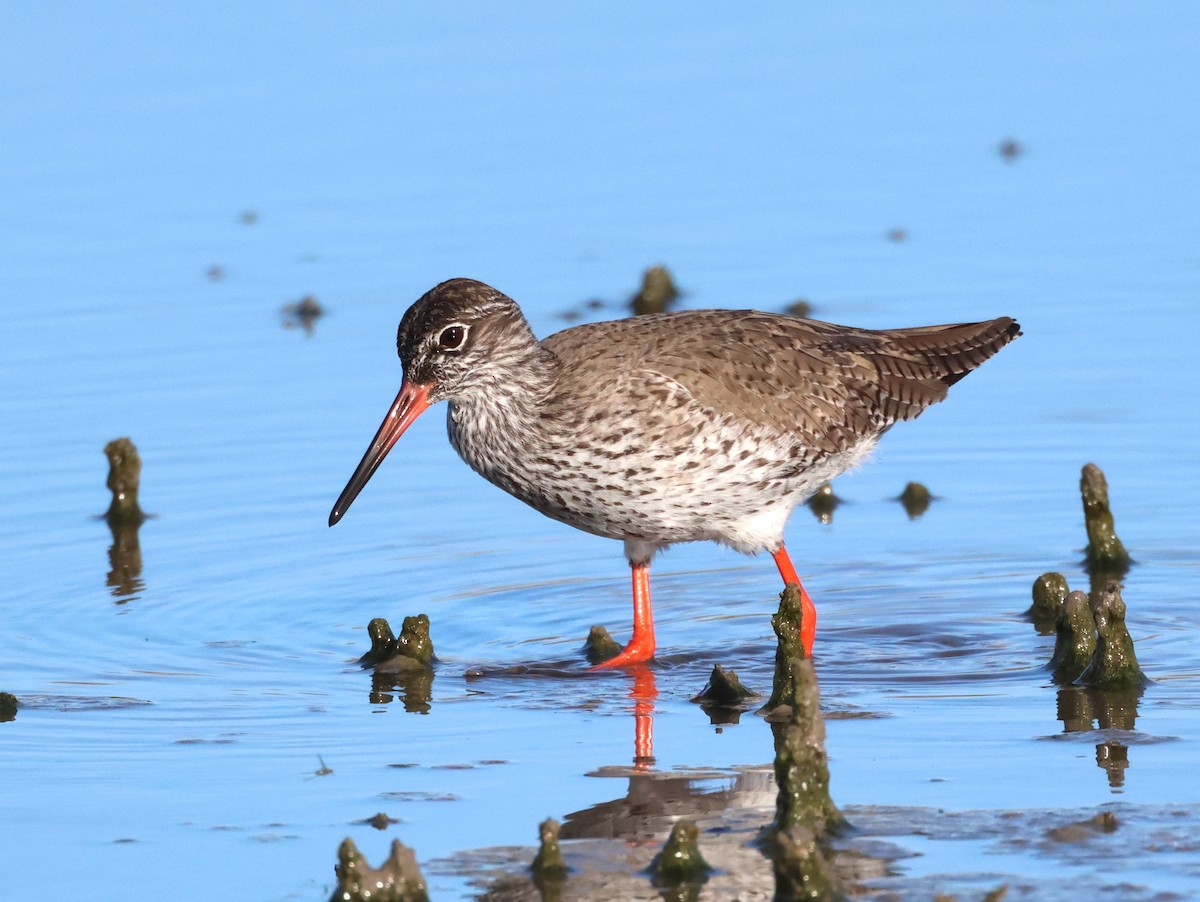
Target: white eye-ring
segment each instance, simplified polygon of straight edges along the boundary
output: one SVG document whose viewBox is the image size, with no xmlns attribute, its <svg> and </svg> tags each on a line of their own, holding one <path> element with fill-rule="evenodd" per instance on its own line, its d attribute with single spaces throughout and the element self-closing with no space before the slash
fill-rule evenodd
<svg viewBox="0 0 1200 902">
<path fill-rule="evenodd" d="M 470 327 L 467 323 L 452 323 L 441 330 L 437 339 L 437 350 L 447 352 L 455 352 L 460 351 L 465 343 Z"/>
</svg>

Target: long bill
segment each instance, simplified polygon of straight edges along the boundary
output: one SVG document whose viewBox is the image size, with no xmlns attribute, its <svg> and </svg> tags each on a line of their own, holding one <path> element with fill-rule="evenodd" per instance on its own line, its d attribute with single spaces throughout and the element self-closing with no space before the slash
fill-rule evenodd
<svg viewBox="0 0 1200 902">
<path fill-rule="evenodd" d="M 361 461 L 332 509 L 329 519 L 329 526 L 336 524 L 342 517 L 392 448 L 406 430 L 430 405 L 428 397 L 431 386 L 418 384 L 405 379 L 396 398 Z"/>
</svg>

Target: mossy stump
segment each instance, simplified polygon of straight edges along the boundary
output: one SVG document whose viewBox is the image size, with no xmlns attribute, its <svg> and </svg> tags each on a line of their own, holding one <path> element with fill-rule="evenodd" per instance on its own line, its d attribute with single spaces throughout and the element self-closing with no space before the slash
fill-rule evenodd
<svg viewBox="0 0 1200 902">
<path fill-rule="evenodd" d="M 103 450 L 110 466 L 106 484 L 113 495 L 106 516 L 110 523 L 128 523 L 139 524 L 147 518 L 140 508 L 138 501 L 142 463 L 134 443 L 127 436 L 108 442 Z"/>
<path fill-rule="evenodd" d="M 428 902 L 427 886 L 416 861 L 414 852 L 397 840 L 393 841 L 389 857 L 379 869 L 370 867 L 351 839 L 347 837 L 338 849 L 338 863 L 335 869 L 337 884 L 329 902 Z"/>
<path fill-rule="evenodd" d="M 1091 598 L 1091 610 L 1097 634 L 1096 646 L 1090 662 L 1078 679 L 1080 685 L 1100 689 L 1113 689 L 1139 687 L 1148 682 L 1137 661 L 1134 644 L 1125 623 L 1126 606 L 1121 595 L 1120 583 L 1115 579 L 1109 579 L 1101 592 Z"/>
<path fill-rule="evenodd" d="M 1131 564 L 1131 558 L 1115 532 L 1114 518 L 1110 508 L 1107 483 L 1104 473 L 1093 462 L 1083 466 L 1080 485 L 1088 542 L 1086 553 L 1086 564 L 1092 568 L 1122 572 Z"/>
<path fill-rule="evenodd" d="M 1087 594 L 1081 591 L 1069 592 L 1060 607 L 1055 625 L 1056 641 L 1054 651 L 1049 664 L 1054 682 L 1061 684 L 1071 684 L 1086 670 L 1093 656 L 1096 645 L 1096 630 L 1091 608 Z"/>
<path fill-rule="evenodd" d="M 635 315 L 644 315 L 665 312 L 679 296 L 679 292 L 668 269 L 660 264 L 644 271 L 641 289 L 630 299 L 630 305 Z"/>
<path fill-rule="evenodd" d="M 1056 625 L 1061 607 L 1069 591 L 1067 580 L 1063 574 L 1056 572 L 1047 572 L 1038 577 L 1034 582 L 1032 588 L 1032 603 L 1030 608 L 1025 612 L 1025 616 L 1033 622 L 1039 635 L 1047 635 L 1055 632 Z"/>
</svg>

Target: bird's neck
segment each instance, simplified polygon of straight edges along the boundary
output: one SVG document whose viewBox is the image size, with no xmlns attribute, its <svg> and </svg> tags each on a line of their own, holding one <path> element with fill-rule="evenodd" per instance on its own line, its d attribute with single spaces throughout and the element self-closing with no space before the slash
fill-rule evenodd
<svg viewBox="0 0 1200 902">
<path fill-rule="evenodd" d="M 497 445 L 518 446 L 532 431 L 558 376 L 560 362 L 554 354 L 532 341 L 511 345 L 489 359 L 486 374 L 479 373 L 471 386 L 451 399 L 448 425 L 452 442 L 462 455 L 475 467 L 473 459 L 485 454 L 484 445 L 495 451 Z"/>
</svg>

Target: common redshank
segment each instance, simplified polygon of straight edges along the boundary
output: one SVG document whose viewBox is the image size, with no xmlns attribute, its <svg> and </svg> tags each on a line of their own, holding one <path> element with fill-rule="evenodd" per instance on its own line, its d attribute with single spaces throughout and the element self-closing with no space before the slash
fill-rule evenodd
<svg viewBox="0 0 1200 902">
<path fill-rule="evenodd" d="M 449 440 L 462 459 L 484 478 L 548 516 L 592 534 L 622 540 L 633 582 L 633 633 L 626 647 L 601 667 L 621 667 L 650 661 L 656 649 L 648 573 L 655 553 L 675 543 L 710 539 L 747 554 L 770 552 L 786 585 L 794 582 L 802 592 L 804 648 L 811 654 L 817 616 L 784 547 L 784 527 L 793 509 L 826 482 L 864 460 L 884 432 L 946 397 L 948 388 L 1022 333 L 1008 316 L 984 322 L 874 331 L 751 310 L 708 310 L 668 313 L 575 326 L 538 341 L 514 300 L 482 282 L 459 278 L 440 283 L 409 308 L 398 327 L 397 346 L 404 373 L 401 388 L 376 435 L 331 512 L 329 524 L 337 523 L 402 434 L 424 410 L 447 400 Z"/>
</svg>

